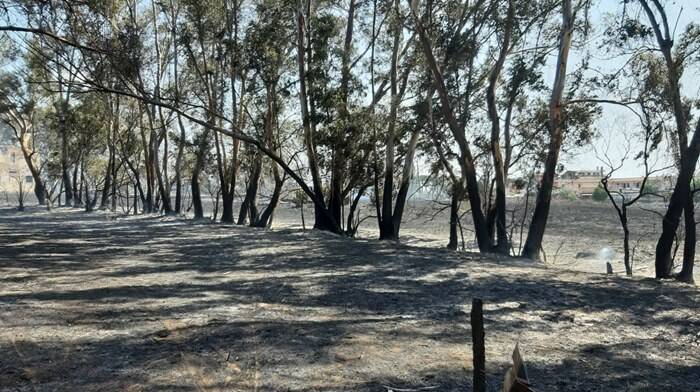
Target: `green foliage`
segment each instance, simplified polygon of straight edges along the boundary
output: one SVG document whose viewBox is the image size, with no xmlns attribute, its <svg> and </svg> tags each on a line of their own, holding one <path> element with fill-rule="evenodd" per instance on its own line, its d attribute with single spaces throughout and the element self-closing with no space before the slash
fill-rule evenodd
<svg viewBox="0 0 700 392">
<path fill-rule="evenodd" d="M 570 201 L 574 201 L 578 200 L 578 196 L 577 195 L 574 191 L 561 189 L 555 195 L 556 199 Z"/>
<path fill-rule="evenodd" d="M 647 181 L 643 188 L 641 192 L 645 195 L 650 194 L 654 194 L 659 192 L 659 186 L 651 181 Z"/>
<path fill-rule="evenodd" d="M 597 202 L 604 202 L 608 200 L 608 196 L 606 192 L 602 186 L 598 185 L 592 194 L 592 200 L 596 201 Z"/>
<path fill-rule="evenodd" d="M 293 193 L 291 200 L 290 200 L 293 206 L 293 208 L 300 208 L 305 204 L 309 204 L 310 200 L 307 194 L 301 189 L 296 189 Z"/>
<path fill-rule="evenodd" d="M 513 181 L 513 187 L 517 190 L 523 190 L 527 187 L 528 183 L 527 179 L 520 177 L 519 178 L 515 178 Z"/>
</svg>

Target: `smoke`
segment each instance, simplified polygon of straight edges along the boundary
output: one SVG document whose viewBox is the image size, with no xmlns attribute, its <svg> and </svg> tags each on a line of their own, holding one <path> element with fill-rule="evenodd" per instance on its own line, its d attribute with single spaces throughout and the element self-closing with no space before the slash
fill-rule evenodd
<svg viewBox="0 0 700 392">
<path fill-rule="evenodd" d="M 598 252 L 599 260 L 607 262 L 611 262 L 615 254 L 615 251 L 608 247 L 604 247 Z"/>
</svg>

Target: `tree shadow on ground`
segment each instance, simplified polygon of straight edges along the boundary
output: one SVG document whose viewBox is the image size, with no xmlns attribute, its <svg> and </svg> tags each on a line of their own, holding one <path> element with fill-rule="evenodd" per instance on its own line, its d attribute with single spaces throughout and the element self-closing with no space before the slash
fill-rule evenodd
<svg viewBox="0 0 700 392">
<path fill-rule="evenodd" d="M 516 340 L 522 343 L 534 382 L 544 390 L 632 390 L 661 376 L 663 386 L 680 390 L 697 378 L 698 366 L 689 364 L 700 356 L 692 347 L 700 323 L 697 290 L 672 284 L 568 273 L 557 274 L 529 263 L 360 240 L 351 240 L 321 233 L 279 232 L 158 217 L 116 219 L 64 211 L 48 215 L 24 215 L 0 211 L 0 239 L 5 245 L 0 253 L 0 351 L 0 390 L 30 389 L 45 390 L 203 390 L 375 391 L 428 388 L 443 391 L 469 390 L 471 377 L 468 314 L 471 297 L 482 297 L 486 304 L 489 387 L 496 391 Z M 561 338 L 579 333 L 602 340 L 598 343 Z M 605 342 L 606 331 L 618 331 L 610 340 Z"/>
</svg>

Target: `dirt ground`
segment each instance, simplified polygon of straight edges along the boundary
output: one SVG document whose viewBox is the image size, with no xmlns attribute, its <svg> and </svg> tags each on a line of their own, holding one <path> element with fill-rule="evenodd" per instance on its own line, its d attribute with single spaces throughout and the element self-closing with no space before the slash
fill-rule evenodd
<svg viewBox="0 0 700 392">
<path fill-rule="evenodd" d="M 624 275 L 625 271 L 623 260 L 623 235 L 617 214 L 610 202 L 553 200 L 543 246 L 545 251 L 546 264 L 550 267 L 589 272 L 606 272 L 606 261 L 610 261 L 615 273 Z M 639 202 L 628 210 L 634 275 L 642 277 L 654 277 L 653 265 L 656 242 L 661 232 L 661 224 L 666 205 L 660 203 Z M 441 248 L 446 245 L 449 234 L 449 216 L 445 206 L 432 202 L 410 200 L 401 227 L 401 243 L 420 247 Z M 508 215 L 509 229 L 514 245 L 513 255 L 519 253 L 518 245 L 521 241 L 520 226 L 524 204 L 522 200 L 508 199 L 509 208 L 515 210 Z M 299 209 L 282 208 L 277 215 L 274 227 L 279 228 L 302 228 Z M 463 226 L 465 246 L 468 251 L 477 251 L 469 212 L 463 211 Z M 360 227 L 358 236 L 365 239 L 377 239 L 378 235 L 376 220 L 366 219 Z M 373 206 L 365 205 L 361 209 L 361 217 L 374 214 Z M 676 257 L 676 271 L 680 270 L 682 243 Z M 700 283 L 700 268 L 695 268 L 695 279 Z M 525 224 L 522 242 L 528 232 Z"/>
<path fill-rule="evenodd" d="M 439 248 L 342 238 L 322 233 L 285 228 L 264 230 L 159 217 L 117 217 L 66 210 L 23 212 L 1 209 L 0 222 L 0 391 L 471 391 L 471 354 L 469 314 L 472 297 L 483 298 L 485 305 L 488 390 L 498 391 L 514 346 L 518 342 L 538 391 L 697 391 L 700 387 L 700 290 L 676 283 L 567 270 L 530 262 L 451 252 Z M 593 230 L 603 242 L 609 240 L 605 231 L 579 221 L 581 232 Z M 583 236 L 574 240 L 599 247 Z M 413 243 L 429 237 L 418 232 Z"/>
</svg>

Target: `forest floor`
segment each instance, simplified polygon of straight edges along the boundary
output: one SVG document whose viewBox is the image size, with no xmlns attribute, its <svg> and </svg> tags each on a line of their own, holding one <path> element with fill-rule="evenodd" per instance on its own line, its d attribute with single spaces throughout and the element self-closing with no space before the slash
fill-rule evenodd
<svg viewBox="0 0 700 392">
<path fill-rule="evenodd" d="M 0 391 L 471 391 L 471 354 L 469 314 L 472 297 L 485 300 L 487 376 L 490 391 L 497 391 L 518 342 L 532 381 L 539 391 L 696 391 L 700 386 L 700 289 L 674 282 L 565 270 L 528 261 L 446 251 L 442 249 L 338 237 L 320 232 L 291 229 L 264 230 L 152 216 L 119 218 L 64 209 L 20 212 L 0 208 Z"/>
</svg>

